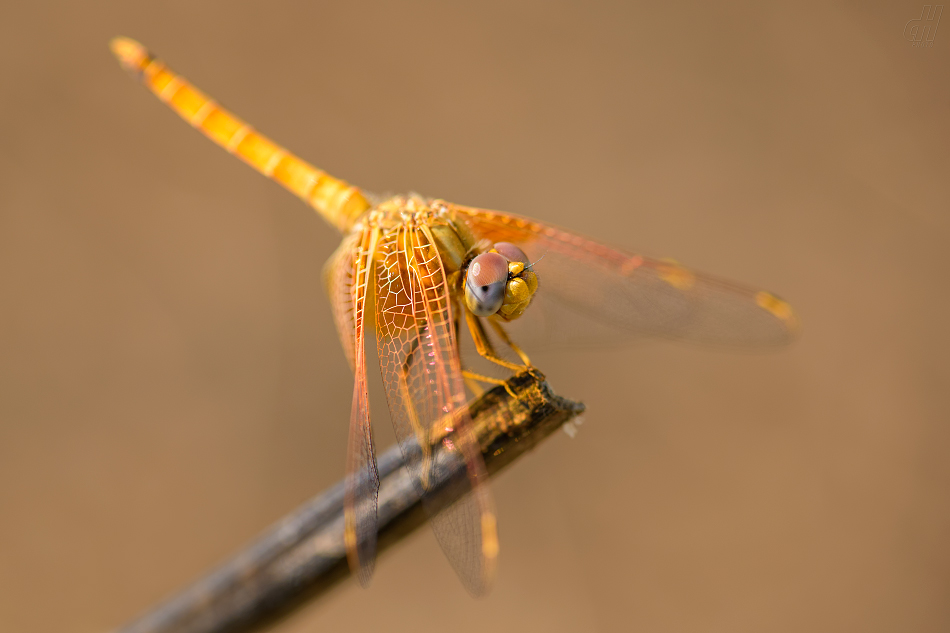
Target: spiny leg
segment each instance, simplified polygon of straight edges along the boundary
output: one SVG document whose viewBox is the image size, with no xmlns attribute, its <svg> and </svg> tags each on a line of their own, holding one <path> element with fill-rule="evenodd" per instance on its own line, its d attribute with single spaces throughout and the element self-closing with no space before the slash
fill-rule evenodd
<svg viewBox="0 0 950 633">
<path fill-rule="evenodd" d="M 477 398 L 483 394 L 484 390 L 474 376 L 469 376 L 467 370 L 462 369 L 462 376 L 466 386 L 473 394 Z M 461 347 L 459 308 L 458 304 L 453 299 L 452 303 L 453 325 L 457 349 Z"/>
<path fill-rule="evenodd" d="M 484 392 L 484 390 L 479 383 L 484 383 L 504 386 L 510 395 L 515 397 L 515 393 L 509 387 L 507 381 L 500 379 L 480 374 L 466 370 L 462 370 L 463 378 L 476 397 L 480 397 Z"/>
<path fill-rule="evenodd" d="M 530 360 L 523 350 L 512 341 L 500 323 L 493 319 L 489 319 L 489 323 L 502 340 L 517 354 L 524 364 L 525 368 L 532 366 Z"/>
<path fill-rule="evenodd" d="M 470 374 L 467 370 L 462 370 L 462 374 L 463 380 L 467 388 L 471 391 L 475 398 L 480 398 L 485 393 L 485 389 L 481 386 L 478 376 Z"/>
<path fill-rule="evenodd" d="M 464 381 L 467 387 L 473 394 L 477 398 L 481 397 L 485 391 L 481 383 L 495 384 L 506 384 L 502 380 L 484 376 L 463 368 L 461 373 Z M 455 338 L 457 348 L 461 348 L 460 327 L 460 312 L 462 308 L 457 302 L 453 300 L 452 305 L 453 322 L 454 326 Z"/>
<path fill-rule="evenodd" d="M 522 365 L 516 364 L 503 359 L 498 355 L 489 339 L 479 318 L 470 312 L 466 310 L 465 314 L 467 324 L 471 333 L 478 353 L 483 357 L 492 362 L 512 371 L 519 372 L 523 371 L 530 364 Z"/>
</svg>

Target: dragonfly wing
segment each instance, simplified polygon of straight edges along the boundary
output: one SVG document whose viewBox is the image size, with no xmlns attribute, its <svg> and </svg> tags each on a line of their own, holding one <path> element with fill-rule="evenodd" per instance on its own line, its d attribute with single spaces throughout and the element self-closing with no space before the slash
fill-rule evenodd
<svg viewBox="0 0 950 633">
<path fill-rule="evenodd" d="M 534 262 L 540 281 L 539 304 L 551 299 L 575 313 L 630 334 L 666 337 L 703 343 L 743 347 L 765 347 L 785 344 L 795 336 L 799 324 L 789 305 L 772 294 L 692 271 L 671 260 L 660 260 L 627 253 L 552 226 L 503 213 L 456 206 L 454 210 L 458 219 L 465 223 L 477 238 L 492 242 L 505 241 L 517 243 Z M 570 320 L 552 313 L 549 324 L 556 328 L 559 321 Z M 572 337 L 571 328 L 557 328 L 559 334 Z"/>
<path fill-rule="evenodd" d="M 348 560 L 361 585 L 366 586 L 373 572 L 375 562 L 377 529 L 377 502 L 379 483 L 370 418 L 364 346 L 364 339 L 367 290 L 371 278 L 373 255 L 378 235 L 376 230 L 362 232 L 351 244 L 351 255 L 338 251 L 329 272 L 331 293 L 340 333 L 354 368 L 354 389 L 348 440 L 344 506 L 345 540 Z"/>
<path fill-rule="evenodd" d="M 468 590 L 477 595 L 487 592 L 492 578 L 497 549 L 494 512 L 481 453 L 468 415 L 446 277 L 432 234 L 424 227 L 401 227 L 382 236 L 378 250 L 376 282 L 376 321 L 378 354 L 395 433 L 409 471 L 420 490 L 438 542 Z M 448 471 L 456 501 L 440 512 L 434 495 L 441 492 L 435 482 L 443 482 Z"/>
<path fill-rule="evenodd" d="M 334 320 L 340 340 L 351 369 L 355 370 L 355 329 L 354 314 L 355 309 L 354 292 L 356 287 L 355 264 L 362 237 L 360 233 L 355 233 L 346 237 L 338 248 L 328 260 L 323 271 L 323 279 L 330 302 Z"/>
</svg>

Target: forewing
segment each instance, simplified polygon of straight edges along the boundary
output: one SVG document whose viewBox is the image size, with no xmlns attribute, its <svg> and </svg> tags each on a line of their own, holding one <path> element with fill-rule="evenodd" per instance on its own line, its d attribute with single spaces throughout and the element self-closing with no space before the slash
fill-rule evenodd
<svg viewBox="0 0 950 633">
<path fill-rule="evenodd" d="M 497 550 L 495 519 L 480 450 L 467 412 L 447 281 L 432 235 L 426 228 L 399 227 L 383 236 L 378 247 L 376 298 L 376 330 L 380 366 L 397 440 L 402 450 L 408 470 L 419 487 L 437 540 L 466 587 L 476 595 L 486 593 L 492 578 Z M 439 514 L 435 481 L 444 481 L 446 472 L 451 473 L 455 502 Z"/>
<path fill-rule="evenodd" d="M 375 561 L 377 529 L 377 501 L 379 484 L 370 419 L 364 346 L 364 338 L 367 292 L 371 278 L 373 255 L 378 234 L 376 230 L 367 230 L 352 244 L 355 248 L 352 256 L 342 256 L 338 263 L 342 268 L 352 264 L 350 272 L 339 270 L 333 271 L 337 280 L 332 284 L 341 294 L 348 288 L 351 311 L 343 311 L 344 318 L 337 318 L 345 348 L 349 343 L 354 372 L 354 389 L 348 440 L 345 487 L 345 504 L 344 508 L 345 538 L 348 560 L 361 585 L 366 586 L 373 572 Z M 343 307 L 335 304 L 334 314 Z"/>
<path fill-rule="evenodd" d="M 550 299 L 578 314 L 616 329 L 637 335 L 659 336 L 705 343 L 743 347 L 764 347 L 785 344 L 794 337 L 799 324 L 789 305 L 772 294 L 692 271 L 670 260 L 659 260 L 623 252 L 555 227 L 512 215 L 472 208 L 455 206 L 457 220 L 466 224 L 476 238 L 492 242 L 505 241 L 518 244 L 533 261 L 540 280 L 539 303 Z M 568 337 L 583 333 L 576 328 L 560 328 L 558 335 Z M 552 313 L 551 321 L 569 320 Z"/>
</svg>

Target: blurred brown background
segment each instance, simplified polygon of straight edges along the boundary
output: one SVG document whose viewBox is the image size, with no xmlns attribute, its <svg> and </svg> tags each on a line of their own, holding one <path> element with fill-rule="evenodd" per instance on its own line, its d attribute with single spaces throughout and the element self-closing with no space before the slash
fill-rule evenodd
<svg viewBox="0 0 950 633">
<path fill-rule="evenodd" d="M 321 287 L 320 269 L 339 237 L 296 199 L 212 145 L 121 71 L 106 48 L 114 34 L 134 36 L 253 125 L 330 172 L 376 192 L 408 190 L 531 216 L 775 291 L 797 307 L 806 330 L 795 346 L 775 354 L 734 354 L 653 341 L 625 349 L 532 354 L 560 393 L 584 401 L 590 410 L 576 440 L 559 434 L 494 482 L 502 540 L 501 574 L 490 598 L 470 600 L 426 530 L 383 558 L 369 592 L 347 583 L 277 627 L 281 633 L 322 630 L 429 631 L 944 631 L 950 629 L 950 422 L 947 418 L 950 201 L 950 21 L 939 29 L 932 49 L 915 49 L 901 35 L 907 21 L 921 16 L 921 3 L 672 4 L 666 8 L 574 3 L 366 3 L 313 1 L 264 6 L 229 2 L 8 6 L 0 25 L 0 632 L 102 632 L 123 622 L 212 567 L 283 514 L 341 477 L 352 384 Z"/>
</svg>

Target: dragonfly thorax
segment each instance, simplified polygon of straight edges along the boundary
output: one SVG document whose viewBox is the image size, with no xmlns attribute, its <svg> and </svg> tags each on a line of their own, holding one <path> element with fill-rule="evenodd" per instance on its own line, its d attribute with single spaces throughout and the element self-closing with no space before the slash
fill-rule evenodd
<svg viewBox="0 0 950 633">
<path fill-rule="evenodd" d="M 504 321 L 510 321 L 522 315 L 530 303 L 538 287 L 538 278 L 524 252 L 514 244 L 480 239 L 472 232 L 463 217 L 457 217 L 451 204 L 439 199 L 426 199 L 414 194 L 394 196 L 385 200 L 369 211 L 361 222 L 356 225 L 355 230 L 378 229 L 382 235 L 402 232 L 408 236 L 419 230 L 428 235 L 425 242 L 434 245 L 454 295 L 461 300 L 467 310 L 480 317 L 496 316 Z"/>
<path fill-rule="evenodd" d="M 369 211 L 367 215 L 367 220 L 371 226 L 378 226 L 384 229 L 392 229 L 400 227 L 417 228 L 424 225 L 430 226 L 440 221 L 440 218 L 446 215 L 445 207 L 434 206 L 427 200 L 415 194 L 394 196 L 385 200 Z"/>
</svg>

